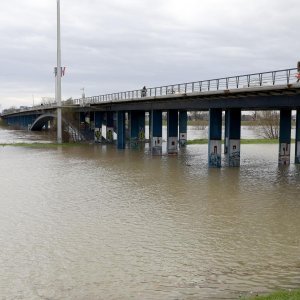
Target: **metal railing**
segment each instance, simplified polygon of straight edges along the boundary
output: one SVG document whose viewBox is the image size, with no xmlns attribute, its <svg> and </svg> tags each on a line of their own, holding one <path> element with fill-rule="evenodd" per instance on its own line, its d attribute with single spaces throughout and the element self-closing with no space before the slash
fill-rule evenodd
<svg viewBox="0 0 300 300">
<path fill-rule="evenodd" d="M 195 93 L 232 90 L 257 87 L 281 85 L 288 85 L 297 82 L 297 68 L 291 68 L 293 69 L 278 70 L 274 71 L 235 76 L 199 81 L 184 83 L 147 88 L 146 92 L 144 93 L 143 89 L 107 94 L 77 99 L 72 100 L 74 104 L 87 105 L 111 101 L 119 101 L 143 99 L 149 97 L 156 97 L 176 95 L 182 95 Z"/>
</svg>

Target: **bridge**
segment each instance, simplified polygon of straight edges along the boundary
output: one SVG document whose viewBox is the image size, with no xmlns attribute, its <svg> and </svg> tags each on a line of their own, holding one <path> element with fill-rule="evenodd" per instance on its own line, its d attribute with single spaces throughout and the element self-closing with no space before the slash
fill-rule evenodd
<svg viewBox="0 0 300 300">
<path fill-rule="evenodd" d="M 179 145 L 184 146 L 187 140 L 187 127 L 188 111 L 209 111 L 209 126 L 208 163 L 210 167 L 221 167 L 222 131 L 222 116 L 225 111 L 225 137 L 224 152 L 228 166 L 240 166 L 241 111 L 268 110 L 280 110 L 279 157 L 278 164 L 290 164 L 291 126 L 291 116 L 292 110 L 296 110 L 295 163 L 300 164 L 300 94 L 299 67 L 281 70 L 220 78 L 148 88 L 83 98 L 66 101 L 62 103 L 62 108 L 71 111 L 78 116 L 78 129 L 83 125 L 90 124 L 88 130 L 93 132 L 96 141 L 101 143 L 103 134 L 102 125 L 106 125 L 106 142 L 113 142 L 113 133 L 117 132 L 117 146 L 120 150 L 125 148 L 127 130 L 131 142 L 143 141 L 145 137 L 145 112 L 149 113 L 150 140 L 152 152 L 160 155 L 162 151 L 162 113 L 167 111 L 167 150 L 169 154 L 177 154 Z M 17 125 L 34 130 L 39 130 L 55 117 L 55 112 L 58 107 L 55 102 L 51 104 L 5 111 L 1 115 L 10 125 Z"/>
</svg>

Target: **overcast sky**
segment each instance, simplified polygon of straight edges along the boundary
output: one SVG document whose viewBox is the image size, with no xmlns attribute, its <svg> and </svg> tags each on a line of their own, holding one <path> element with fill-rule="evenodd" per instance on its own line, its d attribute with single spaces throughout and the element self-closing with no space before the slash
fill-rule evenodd
<svg viewBox="0 0 300 300">
<path fill-rule="evenodd" d="M 85 88 L 86 96 L 90 96 L 114 92 L 137 89 L 144 85 L 148 87 L 234 75 L 296 67 L 296 63 L 300 58 L 300 1 L 292 0 L 253 0 L 249 1 L 237 0 L 113 0 L 61 0 L 62 65 L 66 67 L 66 74 L 62 82 L 62 99 L 81 97 L 81 88 Z M 29 105 L 40 102 L 42 97 L 54 97 L 54 78 L 53 69 L 56 64 L 56 0 L 1 0 L 0 23 L 0 103 L 2 109 L 14 106 Z"/>
</svg>

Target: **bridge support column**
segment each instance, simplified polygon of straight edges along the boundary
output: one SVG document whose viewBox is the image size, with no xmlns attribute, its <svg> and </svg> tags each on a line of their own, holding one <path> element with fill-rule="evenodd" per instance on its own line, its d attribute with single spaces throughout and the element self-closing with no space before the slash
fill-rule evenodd
<svg viewBox="0 0 300 300">
<path fill-rule="evenodd" d="M 162 153 L 162 111 L 158 110 L 152 110 L 150 116 L 151 114 L 150 125 L 150 134 L 151 148 L 152 154 L 159 155 L 163 154 Z"/>
<path fill-rule="evenodd" d="M 97 143 L 101 143 L 102 141 L 102 130 L 103 116 L 103 112 L 95 112 L 94 115 L 95 128 L 94 131 L 94 141 Z"/>
<path fill-rule="evenodd" d="M 168 154 L 177 154 L 178 152 L 178 110 L 169 110 L 167 113 L 167 150 Z"/>
<path fill-rule="evenodd" d="M 83 112 L 79 112 L 79 120 L 80 130 L 85 130 L 85 113 Z"/>
<path fill-rule="evenodd" d="M 179 111 L 179 145 L 182 146 L 186 146 L 187 140 L 187 119 L 188 119 L 187 115 L 187 111 Z"/>
<path fill-rule="evenodd" d="M 208 147 L 209 159 L 208 157 L 209 163 L 209 167 L 221 167 L 221 149 L 222 141 L 221 143 L 222 137 L 222 109 L 210 109 L 209 114 L 209 142 Z"/>
<path fill-rule="evenodd" d="M 291 133 L 291 110 L 289 109 L 281 109 L 280 112 L 280 118 L 279 139 L 279 158 L 278 163 L 281 165 L 289 165 L 290 163 L 290 153 Z"/>
<path fill-rule="evenodd" d="M 227 165 L 230 167 L 239 167 L 240 165 L 240 145 L 241 123 L 241 109 L 233 108 L 235 109 L 230 109 L 227 111 L 228 115 L 228 125 L 227 130 L 228 138 L 227 161 Z"/>
<path fill-rule="evenodd" d="M 129 127 L 130 141 L 131 145 L 135 146 L 137 142 L 140 142 L 145 140 L 145 111 L 130 111 L 129 114 Z"/>
<path fill-rule="evenodd" d="M 296 116 L 296 129 L 295 146 L 295 164 L 300 164 L 300 109 L 297 109 Z"/>
<path fill-rule="evenodd" d="M 229 113 L 228 115 L 228 110 L 225 111 L 225 116 L 224 131 L 224 154 L 227 154 L 228 150 L 228 117 Z"/>
<path fill-rule="evenodd" d="M 113 112 L 112 111 L 108 111 L 107 113 L 106 111 L 106 140 L 108 143 L 112 143 L 113 142 L 114 126 Z"/>
<path fill-rule="evenodd" d="M 120 149 L 125 149 L 126 140 L 126 136 L 125 119 L 125 112 L 123 111 L 118 111 L 117 114 L 117 148 Z"/>
</svg>

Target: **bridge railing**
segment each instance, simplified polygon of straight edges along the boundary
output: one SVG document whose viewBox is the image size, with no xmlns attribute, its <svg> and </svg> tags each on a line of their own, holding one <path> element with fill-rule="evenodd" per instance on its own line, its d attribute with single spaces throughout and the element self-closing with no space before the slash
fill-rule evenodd
<svg viewBox="0 0 300 300">
<path fill-rule="evenodd" d="M 205 92 L 216 91 L 236 90 L 237 89 L 281 85 L 288 85 L 292 83 L 296 83 L 298 73 L 296 68 L 289 69 L 279 70 L 274 71 L 235 76 L 199 81 L 162 86 L 147 88 L 146 93 L 141 89 L 137 90 L 114 93 L 77 99 L 73 100 L 74 104 L 78 104 L 83 106 L 102 102 L 140 99 L 148 97 L 157 97 L 175 95 L 180 95 Z"/>
<path fill-rule="evenodd" d="M 149 97 L 157 97 L 183 95 L 197 93 L 243 89 L 260 87 L 292 84 L 297 82 L 299 73 L 295 67 L 290 69 L 278 70 L 274 71 L 235 76 L 191 82 L 155 87 L 147 88 L 146 92 L 141 89 L 89 97 L 79 99 L 69 100 L 63 102 L 64 105 L 70 105 L 75 104 L 85 106 L 98 103 L 115 101 L 134 100 L 140 100 Z M 53 102 L 46 105 L 40 105 L 32 107 L 26 107 L 15 109 L 4 110 L 1 115 L 3 115 L 52 107 L 56 107 L 57 103 Z"/>
</svg>

